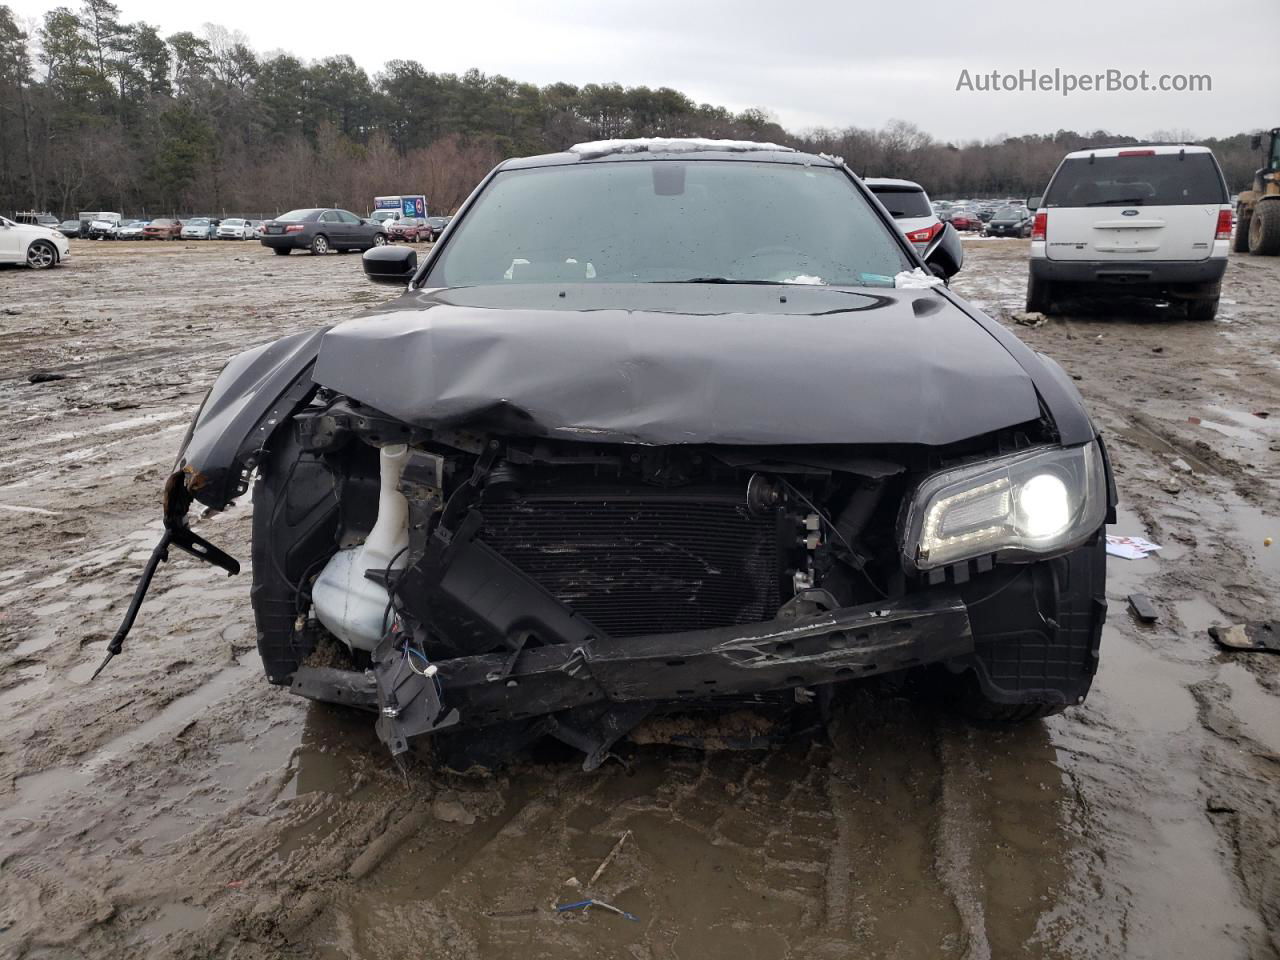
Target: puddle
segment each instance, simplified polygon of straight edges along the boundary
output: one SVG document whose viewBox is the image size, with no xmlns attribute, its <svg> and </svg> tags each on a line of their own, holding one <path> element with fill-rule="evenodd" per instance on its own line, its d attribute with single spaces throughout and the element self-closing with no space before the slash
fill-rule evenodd
<svg viewBox="0 0 1280 960">
<path fill-rule="evenodd" d="M 1206 637 L 1208 627 L 1222 624 L 1228 620 L 1211 601 L 1199 594 L 1190 598 L 1173 601 L 1173 608 L 1185 632 L 1193 637 Z"/>
<path fill-rule="evenodd" d="M 77 766 L 55 768 L 16 778 L 15 783 L 16 801 L 0 812 L 0 820 L 26 818 L 42 809 L 51 797 L 83 787 L 92 781 L 99 771 L 127 753 L 137 750 L 163 733 L 179 729 L 210 705 L 248 681 L 259 672 L 258 664 L 245 662 L 225 669 L 192 692 L 173 701 L 153 717 L 109 741 Z M 90 674 L 97 665 L 88 665 Z"/>
<path fill-rule="evenodd" d="M 1280 699 L 1265 690 L 1250 671 L 1238 663 L 1227 662 L 1222 665 L 1216 677 L 1231 689 L 1231 695 L 1227 705 L 1247 736 L 1276 754 L 1280 754 Z"/>
<path fill-rule="evenodd" d="M 208 916 L 208 911 L 204 908 L 182 903 L 169 903 L 161 907 L 158 915 L 140 928 L 138 939 L 141 943 L 151 944 L 155 939 L 172 934 L 188 932 L 200 929 L 204 924 Z"/>
</svg>

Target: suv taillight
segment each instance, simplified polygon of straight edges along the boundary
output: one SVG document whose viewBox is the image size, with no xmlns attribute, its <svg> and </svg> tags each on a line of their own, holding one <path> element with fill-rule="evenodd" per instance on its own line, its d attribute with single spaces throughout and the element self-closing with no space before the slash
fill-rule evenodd
<svg viewBox="0 0 1280 960">
<path fill-rule="evenodd" d="M 942 222 L 937 222 L 925 228 L 909 232 L 905 235 L 909 241 L 913 243 L 928 243 L 942 230 Z"/>
<path fill-rule="evenodd" d="M 1228 209 L 1223 209 L 1219 211 L 1215 239 L 1222 240 L 1230 240 L 1232 231 L 1232 211 Z"/>
<path fill-rule="evenodd" d="M 1047 212 L 1037 212 L 1034 217 L 1030 239 L 1034 241 L 1038 239 L 1042 241 L 1046 239 L 1047 225 Z"/>
</svg>

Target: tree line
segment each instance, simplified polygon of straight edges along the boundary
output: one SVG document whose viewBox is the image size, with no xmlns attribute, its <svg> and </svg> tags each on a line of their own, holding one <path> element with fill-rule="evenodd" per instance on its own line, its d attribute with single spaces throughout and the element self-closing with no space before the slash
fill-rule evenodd
<svg viewBox="0 0 1280 960">
<path fill-rule="evenodd" d="M 372 77 L 345 54 L 308 63 L 286 52 L 258 55 L 240 32 L 207 23 L 201 34 L 179 32 L 166 37 L 146 22 L 126 22 L 111 0 L 84 0 L 79 8 L 59 7 L 25 30 L 8 6 L 0 5 L 0 210 L 49 210 L 72 217 L 79 209 L 110 209 L 136 215 L 268 215 L 296 206 L 336 204 L 363 213 L 378 193 L 426 193 L 433 212 L 452 212 L 481 177 L 502 157 L 555 151 L 582 140 L 638 136 L 702 136 L 763 140 L 840 155 L 862 176 L 897 176 L 920 181 L 936 196 L 1024 196 L 1041 190 L 1064 151 L 1136 139 L 1102 132 L 1067 132 L 958 143 L 938 141 L 909 123 L 893 122 L 883 128 L 787 132 L 761 108 L 737 112 L 695 101 L 675 89 L 598 84 L 538 86 L 472 70 L 461 75 L 431 72 L 415 61 L 393 59 Z M 1244 133 L 1225 140 L 1210 140 L 1234 191 L 1247 185 L 1257 160 Z"/>
</svg>

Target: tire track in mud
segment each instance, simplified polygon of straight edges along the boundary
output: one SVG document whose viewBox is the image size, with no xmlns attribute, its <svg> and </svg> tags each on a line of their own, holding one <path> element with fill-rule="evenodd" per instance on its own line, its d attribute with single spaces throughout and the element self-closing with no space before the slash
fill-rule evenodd
<svg viewBox="0 0 1280 960">
<path fill-rule="evenodd" d="M 979 821 L 977 798 L 979 775 L 975 756 L 972 732 L 944 725 L 939 728 L 937 747 L 942 771 L 937 823 L 935 830 L 937 873 L 951 900 L 959 917 L 963 939 L 961 957 L 965 960 L 991 960 L 992 950 L 987 934 L 984 904 L 986 893 L 982 878 L 976 867 L 974 839 L 985 831 Z"/>
</svg>

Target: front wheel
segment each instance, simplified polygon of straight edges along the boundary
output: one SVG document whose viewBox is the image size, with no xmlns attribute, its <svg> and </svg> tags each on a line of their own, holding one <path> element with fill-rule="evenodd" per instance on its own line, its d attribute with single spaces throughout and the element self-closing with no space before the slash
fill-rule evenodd
<svg viewBox="0 0 1280 960">
<path fill-rule="evenodd" d="M 57 261 L 57 254 L 55 248 L 50 244 L 43 241 L 37 241 L 32 243 L 27 252 L 26 262 L 31 269 L 46 269 L 52 267 Z"/>
<path fill-rule="evenodd" d="M 387 240 L 385 235 L 381 233 L 376 233 L 373 240 L 374 246 L 382 246 L 386 244 Z"/>
<path fill-rule="evenodd" d="M 1252 215 L 1248 233 L 1248 248 L 1250 253 L 1256 255 L 1280 255 L 1280 198 L 1266 198 L 1257 203 Z"/>
<path fill-rule="evenodd" d="M 309 248 L 312 255 L 323 255 L 329 252 L 329 243 L 326 237 L 322 234 L 318 234 L 313 239 Z"/>
</svg>

